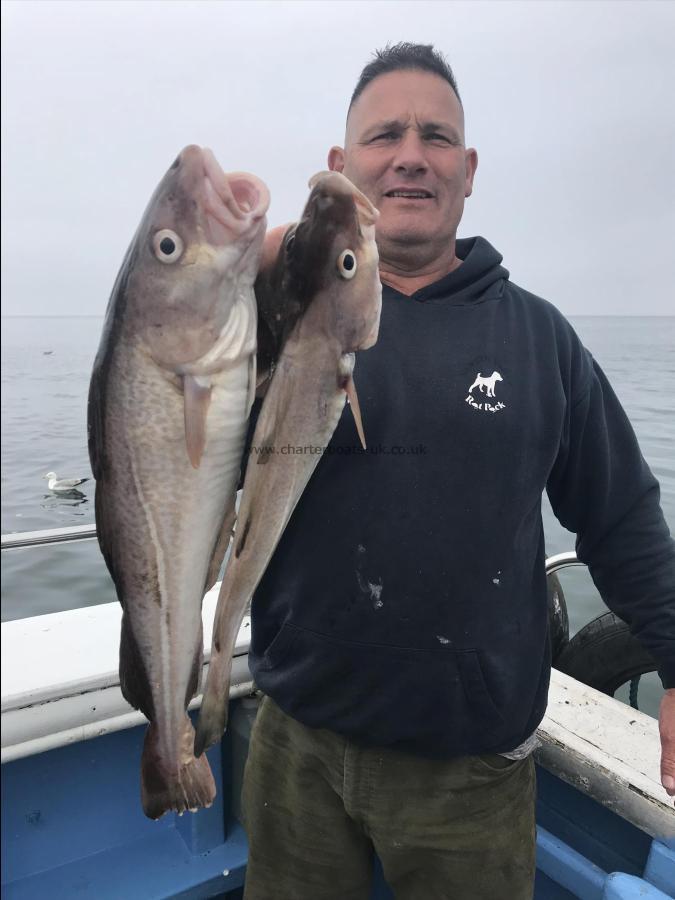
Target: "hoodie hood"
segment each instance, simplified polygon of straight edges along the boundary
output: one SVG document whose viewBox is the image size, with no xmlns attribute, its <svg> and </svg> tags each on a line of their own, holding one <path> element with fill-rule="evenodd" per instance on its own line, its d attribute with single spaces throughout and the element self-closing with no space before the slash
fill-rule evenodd
<svg viewBox="0 0 675 900">
<path fill-rule="evenodd" d="M 462 305 L 495 299 L 503 293 L 504 286 L 509 277 L 509 271 L 500 264 L 504 257 L 482 236 L 456 240 L 456 255 L 463 261 L 459 267 L 442 278 L 407 297 L 388 285 L 383 285 L 383 297 L 399 297 L 420 302 L 438 301 L 455 305 Z"/>
</svg>

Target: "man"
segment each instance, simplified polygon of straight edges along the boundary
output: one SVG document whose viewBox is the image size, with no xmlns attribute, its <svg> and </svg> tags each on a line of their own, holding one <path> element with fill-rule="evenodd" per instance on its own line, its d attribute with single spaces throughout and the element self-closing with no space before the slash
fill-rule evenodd
<svg viewBox="0 0 675 900">
<path fill-rule="evenodd" d="M 664 785 L 675 794 L 675 721 L 675 552 L 660 510 L 657 484 L 641 456 L 632 429 L 602 373 L 556 308 L 512 284 L 497 252 L 482 237 L 457 242 L 456 233 L 477 167 L 477 151 L 465 148 L 463 110 L 452 72 L 432 47 L 404 44 L 383 51 L 362 73 L 348 113 L 345 147 L 330 150 L 329 167 L 347 175 L 380 210 L 377 234 L 384 294 L 379 343 L 358 357 L 355 376 L 369 442 L 379 453 L 348 454 L 356 442 L 351 416 L 345 414 L 295 513 L 254 599 L 250 665 L 265 696 L 253 733 L 243 795 L 250 849 L 247 900 L 368 900 L 374 850 L 398 900 L 524 900 L 532 895 L 534 871 L 534 732 L 545 712 L 550 666 L 541 501 L 544 488 L 561 523 L 578 534 L 577 548 L 608 604 L 630 624 L 659 662 L 667 690 L 661 710 Z"/>
</svg>

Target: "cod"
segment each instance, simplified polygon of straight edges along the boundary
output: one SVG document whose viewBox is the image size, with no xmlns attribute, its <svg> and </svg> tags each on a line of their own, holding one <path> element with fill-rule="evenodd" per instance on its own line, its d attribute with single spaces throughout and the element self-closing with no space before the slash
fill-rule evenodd
<svg viewBox="0 0 675 900">
<path fill-rule="evenodd" d="M 88 437 L 91 465 L 96 480 L 95 507 L 98 542 L 123 607 L 119 672 L 123 697 L 149 719 L 141 761 L 141 800 L 146 816 L 155 819 L 171 809 L 179 813 L 211 805 L 216 787 L 207 759 L 194 756 L 194 731 L 186 709 L 198 689 L 202 667 L 202 598 L 216 578 L 233 529 L 235 498 L 248 419 L 255 392 L 257 312 L 254 291 L 265 232 L 269 193 L 263 181 L 247 173 L 224 173 L 210 150 L 188 145 L 178 156 L 153 194 L 123 262 L 112 292 L 91 379 L 88 404 Z"/>
<path fill-rule="evenodd" d="M 253 437 L 252 452 L 249 456 L 233 544 L 218 598 L 208 676 L 197 727 L 195 749 L 198 756 L 219 740 L 226 725 L 232 657 L 235 641 L 245 609 L 267 566 L 288 521 L 320 458 L 320 453 L 285 454 L 289 447 L 327 448 L 348 397 L 363 446 L 365 442 L 353 376 L 355 352 L 372 346 L 377 340 L 381 307 L 381 289 L 374 229 L 379 212 L 343 174 L 319 173 L 310 182 L 311 192 L 300 221 L 285 233 L 276 260 L 262 271 L 255 286 L 261 323 L 258 351 L 261 387 L 268 376 L 268 385 Z"/>
</svg>

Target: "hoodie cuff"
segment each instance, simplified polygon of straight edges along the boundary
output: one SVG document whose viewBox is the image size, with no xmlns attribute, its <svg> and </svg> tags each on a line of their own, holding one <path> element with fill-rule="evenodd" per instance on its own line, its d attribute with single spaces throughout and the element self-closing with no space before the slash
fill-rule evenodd
<svg viewBox="0 0 675 900">
<path fill-rule="evenodd" d="M 662 682 L 663 686 L 666 690 L 675 688 L 675 663 L 671 663 L 659 666 L 658 673 Z"/>
</svg>

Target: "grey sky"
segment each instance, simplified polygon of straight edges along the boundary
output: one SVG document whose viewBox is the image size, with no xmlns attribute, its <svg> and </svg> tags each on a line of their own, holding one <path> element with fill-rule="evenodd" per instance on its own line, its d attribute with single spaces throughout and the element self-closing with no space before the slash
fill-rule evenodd
<svg viewBox="0 0 675 900">
<path fill-rule="evenodd" d="M 468 202 L 459 236 L 483 234 L 502 252 L 514 281 L 554 302 L 566 314 L 675 314 L 672 268 L 675 231 L 675 123 L 673 112 L 675 2 L 320 2 L 105 2 L 34 2 L 3 2 L 2 44 L 3 314 L 102 314 L 119 265 L 150 194 L 180 148 L 191 142 L 211 147 L 225 170 L 247 169 L 265 179 L 271 191 L 270 226 L 297 217 L 307 196 L 307 178 L 325 166 L 328 147 L 343 140 L 345 108 L 359 73 L 375 48 L 401 40 L 431 42 L 447 56 L 455 71 L 466 110 L 468 142 L 479 150 L 475 194 Z"/>
</svg>

